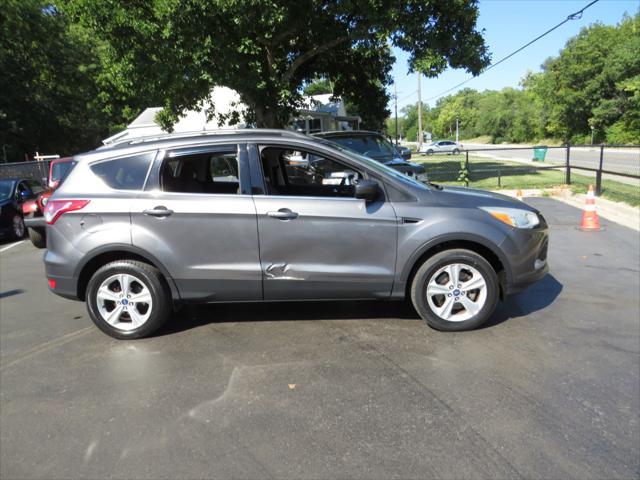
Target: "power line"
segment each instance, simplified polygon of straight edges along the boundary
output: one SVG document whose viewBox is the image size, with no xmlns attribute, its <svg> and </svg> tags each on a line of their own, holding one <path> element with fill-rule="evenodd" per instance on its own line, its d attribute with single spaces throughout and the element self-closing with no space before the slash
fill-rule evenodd
<svg viewBox="0 0 640 480">
<path fill-rule="evenodd" d="M 478 76 L 483 74 L 512 57 L 518 53 L 571 20 L 576 20 L 582 18 L 583 12 L 600 0 L 594 0 L 578 11 L 569 15 L 561 22 L 508 55 L 493 63 L 480 73 Z M 426 101 L 436 99 L 452 91 L 478 77 L 472 76 L 466 80 L 438 94 L 424 100 Z M 414 91 L 410 96 L 414 94 Z"/>
</svg>

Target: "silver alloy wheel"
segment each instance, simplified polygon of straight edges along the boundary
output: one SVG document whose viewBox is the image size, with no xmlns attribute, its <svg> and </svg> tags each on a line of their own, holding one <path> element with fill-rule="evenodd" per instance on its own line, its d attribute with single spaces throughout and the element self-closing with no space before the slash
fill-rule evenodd
<svg viewBox="0 0 640 480">
<path fill-rule="evenodd" d="M 434 313 L 443 320 L 455 322 L 469 320 L 479 313 L 487 300 L 487 284 L 481 273 L 475 268 L 465 264 L 455 263 L 442 267 L 433 274 L 427 282 L 426 293 L 428 303 Z"/>
<path fill-rule="evenodd" d="M 114 327 L 124 331 L 134 330 L 144 325 L 151 315 L 153 304 L 151 293 L 147 285 L 137 277 L 124 273 L 110 276 L 102 282 L 96 293 L 96 302 L 99 313 L 104 320 Z"/>
<path fill-rule="evenodd" d="M 25 231 L 25 227 L 24 222 L 21 216 L 16 214 L 13 218 L 12 221 L 13 231 L 16 238 L 22 238 L 24 235 Z"/>
</svg>

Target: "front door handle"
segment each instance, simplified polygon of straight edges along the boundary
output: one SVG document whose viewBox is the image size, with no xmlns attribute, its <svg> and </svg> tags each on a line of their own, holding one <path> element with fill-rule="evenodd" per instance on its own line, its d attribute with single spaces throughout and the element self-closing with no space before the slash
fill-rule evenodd
<svg viewBox="0 0 640 480">
<path fill-rule="evenodd" d="M 152 209 L 148 209 L 143 211 L 143 214 L 156 217 L 165 217 L 169 216 L 173 214 L 173 210 L 167 209 L 166 207 L 162 206 L 157 206 Z"/>
<path fill-rule="evenodd" d="M 286 208 L 282 208 L 277 211 L 268 211 L 267 214 L 269 217 L 276 218 L 282 220 L 291 220 L 297 218 L 299 214 L 290 210 Z"/>
</svg>

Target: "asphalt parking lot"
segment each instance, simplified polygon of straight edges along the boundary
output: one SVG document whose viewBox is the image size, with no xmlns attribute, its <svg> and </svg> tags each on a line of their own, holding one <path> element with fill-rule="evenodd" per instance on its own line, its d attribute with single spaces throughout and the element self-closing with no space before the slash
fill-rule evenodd
<svg viewBox="0 0 640 480">
<path fill-rule="evenodd" d="M 407 304 L 386 302 L 302 303 L 213 305 L 185 309 L 153 339 L 117 342 L 94 328 L 82 304 L 58 298 L 47 291 L 40 254 L 27 241 L 0 254 L 0 477 L 5 478 L 433 478 L 637 478 L 640 471 L 640 238 L 635 231 L 608 222 L 606 231 L 591 234 L 575 230 L 581 211 L 549 198 L 527 200 L 541 210 L 552 227 L 549 257 L 552 273 L 523 293 L 501 305 L 490 325 L 474 332 L 442 333 L 427 328 Z"/>
</svg>

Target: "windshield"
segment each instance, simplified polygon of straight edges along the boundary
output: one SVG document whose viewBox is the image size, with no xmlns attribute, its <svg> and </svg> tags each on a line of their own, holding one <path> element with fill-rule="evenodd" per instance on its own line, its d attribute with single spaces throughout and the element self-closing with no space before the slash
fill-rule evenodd
<svg viewBox="0 0 640 480">
<path fill-rule="evenodd" d="M 6 200 L 10 198 L 12 193 L 13 187 L 14 182 L 9 180 L 0 180 L 0 201 L 2 201 Z"/>
<path fill-rule="evenodd" d="M 366 164 L 371 169 L 385 175 L 389 175 L 402 182 L 414 186 L 416 186 L 424 190 L 430 190 L 425 184 L 386 165 L 378 162 L 366 156 L 360 154 L 337 143 L 332 140 L 322 139 L 318 139 L 323 143 L 332 147 L 338 150 L 344 154 L 361 162 Z"/>
<path fill-rule="evenodd" d="M 395 149 L 392 144 L 382 137 L 377 135 L 363 136 L 359 135 L 354 137 L 344 136 L 340 136 L 327 139 L 342 146 L 343 147 L 366 156 L 374 158 L 392 158 L 395 154 Z"/>
</svg>

